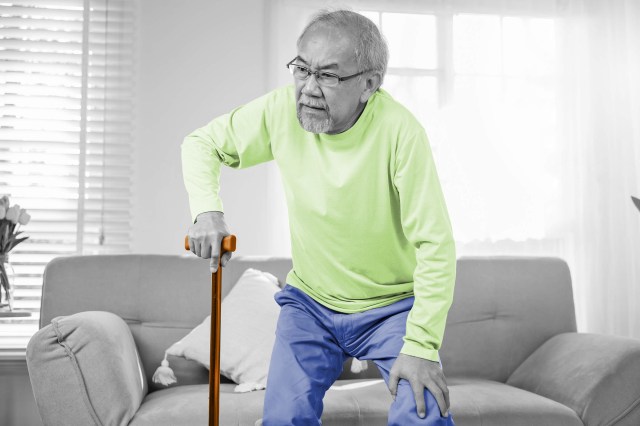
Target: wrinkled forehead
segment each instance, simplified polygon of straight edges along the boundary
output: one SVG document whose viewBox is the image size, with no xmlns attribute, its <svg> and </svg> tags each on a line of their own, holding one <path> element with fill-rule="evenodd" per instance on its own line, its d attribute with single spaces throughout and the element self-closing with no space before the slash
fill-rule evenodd
<svg viewBox="0 0 640 426">
<path fill-rule="evenodd" d="M 298 57 L 308 65 L 316 69 L 322 69 L 351 70 L 356 68 L 355 55 L 355 38 L 353 33 L 345 28 L 340 28 L 323 23 L 319 23 L 308 29 L 298 44 Z"/>
</svg>

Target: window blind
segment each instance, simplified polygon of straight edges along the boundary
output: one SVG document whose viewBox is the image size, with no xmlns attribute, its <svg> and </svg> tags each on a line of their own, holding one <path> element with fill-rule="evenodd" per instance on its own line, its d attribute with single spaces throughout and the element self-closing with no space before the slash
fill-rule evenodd
<svg viewBox="0 0 640 426">
<path fill-rule="evenodd" d="M 135 2 L 118 0 L 20 0 L 5 2 L 0 1 L 0 194 L 9 194 L 12 205 L 17 203 L 32 215 L 31 223 L 21 228 L 30 238 L 12 250 L 10 257 L 15 273 L 15 309 L 29 311 L 32 316 L 25 318 L 0 318 L 0 352 L 23 351 L 30 337 L 38 328 L 43 270 L 49 261 L 58 256 L 130 252 L 132 132 L 135 38 Z"/>
</svg>

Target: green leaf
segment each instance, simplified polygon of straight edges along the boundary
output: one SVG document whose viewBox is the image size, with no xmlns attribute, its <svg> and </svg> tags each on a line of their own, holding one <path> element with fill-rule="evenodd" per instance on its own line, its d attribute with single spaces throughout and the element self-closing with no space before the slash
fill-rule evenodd
<svg viewBox="0 0 640 426">
<path fill-rule="evenodd" d="M 9 245 L 9 247 L 8 251 L 12 250 L 14 247 L 23 241 L 29 238 L 28 235 L 27 237 L 19 238 L 14 239 L 12 242 L 13 243 Z"/>
<path fill-rule="evenodd" d="M 7 252 L 5 249 L 9 242 L 9 228 L 7 225 L 4 230 L 4 239 L 3 237 L 0 241 L 0 243 L 1 241 L 3 246 L 1 248 L 2 253 L 6 253 Z M 0 238 L 2 237 L 0 234 Z"/>
<path fill-rule="evenodd" d="M 3 264 L 0 264 L 0 287 L 1 287 L 5 290 L 5 294 L 9 295 L 8 294 L 9 287 L 8 278 Z"/>
</svg>

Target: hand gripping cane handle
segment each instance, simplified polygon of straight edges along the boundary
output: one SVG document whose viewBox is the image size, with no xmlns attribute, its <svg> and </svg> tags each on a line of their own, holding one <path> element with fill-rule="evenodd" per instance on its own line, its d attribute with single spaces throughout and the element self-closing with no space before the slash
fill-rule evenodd
<svg viewBox="0 0 640 426">
<path fill-rule="evenodd" d="M 221 262 L 222 256 L 225 252 L 232 252 L 236 250 L 236 239 L 235 235 L 229 235 L 224 237 L 221 243 L 221 248 L 218 260 L 218 267 L 216 272 L 212 273 L 212 293 L 211 314 L 210 357 L 209 380 L 209 426 L 219 426 L 219 400 L 220 378 L 220 335 L 221 313 L 221 292 L 222 284 L 221 280 L 222 270 Z M 186 236 L 184 243 L 186 250 L 190 250 L 188 235 Z"/>
<path fill-rule="evenodd" d="M 234 252 L 236 249 L 236 235 L 229 235 L 224 237 L 221 244 L 221 248 L 220 259 L 223 253 L 228 252 Z M 188 236 L 185 236 L 184 246 L 185 244 L 185 250 L 190 251 L 189 238 Z"/>
</svg>

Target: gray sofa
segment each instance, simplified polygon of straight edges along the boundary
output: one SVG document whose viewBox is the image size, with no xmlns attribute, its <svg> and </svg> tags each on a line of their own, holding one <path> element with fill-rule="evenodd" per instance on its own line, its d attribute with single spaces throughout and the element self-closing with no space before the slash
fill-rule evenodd
<svg viewBox="0 0 640 426">
<path fill-rule="evenodd" d="M 180 384 L 165 389 L 150 380 L 167 347 L 197 326 L 210 311 L 210 275 L 207 261 L 190 256 L 136 255 L 104 255 L 57 258 L 45 269 L 40 328 L 27 347 L 27 362 L 36 401 L 45 425 L 207 425 L 207 371 L 194 362 L 181 359 L 170 360 Z M 577 332 L 570 276 L 567 264 L 556 258 L 491 257 L 459 259 L 454 302 L 449 313 L 441 357 L 450 392 L 451 411 L 457 426 L 580 425 L 640 426 L 640 340 Z M 323 425 L 386 425 L 387 411 L 392 399 L 374 364 L 357 376 L 349 371 L 348 359 L 336 390 L 329 390 L 325 397 Z M 220 405 L 221 425 L 253 425 L 261 416 L 264 392 L 233 393 L 234 384 L 222 378 Z M 292 264 L 290 258 L 233 257 L 223 272 L 223 297 L 248 266 L 273 273 L 282 283 Z M 361 387 L 343 386 L 361 382 Z"/>
</svg>

